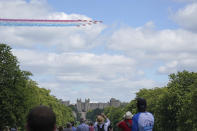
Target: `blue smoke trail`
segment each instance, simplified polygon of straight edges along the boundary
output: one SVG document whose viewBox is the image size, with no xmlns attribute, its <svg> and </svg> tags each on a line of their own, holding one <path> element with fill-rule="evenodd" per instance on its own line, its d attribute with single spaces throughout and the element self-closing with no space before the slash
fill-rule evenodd
<svg viewBox="0 0 197 131">
<path fill-rule="evenodd" d="M 68 24 L 60 23 L 62 24 L 58 23 L 59 24 L 55 23 L 19 23 L 15 22 L 17 23 L 7 22 L 0 22 L 0 26 L 39 26 L 52 27 L 56 27 L 60 26 L 58 27 L 71 26 L 79 26 L 82 24 L 78 23 L 74 23 L 70 24 L 66 23 Z"/>
</svg>

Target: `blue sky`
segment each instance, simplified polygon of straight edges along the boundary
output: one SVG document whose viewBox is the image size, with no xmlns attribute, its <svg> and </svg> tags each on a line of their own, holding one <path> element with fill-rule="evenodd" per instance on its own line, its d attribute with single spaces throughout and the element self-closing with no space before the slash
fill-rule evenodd
<svg viewBox="0 0 197 131">
<path fill-rule="evenodd" d="M 70 13 L 84 14 L 90 17 L 95 19 L 102 20 L 107 24 L 109 25 L 114 23 L 115 22 L 125 24 L 133 27 L 137 27 L 142 25 L 146 23 L 148 21 L 154 21 L 157 26 L 158 24 L 158 28 L 164 28 L 168 27 L 172 28 L 176 27 L 176 24 L 169 18 L 170 10 L 176 10 L 184 6 L 186 4 L 184 3 L 177 2 L 170 0 L 148 0 L 150 1 L 144 0 L 123 0 L 125 1 L 115 0 L 117 1 L 111 0 L 106 1 L 104 0 L 99 0 L 95 1 L 89 0 L 82 1 L 76 0 L 59 0 L 57 1 L 53 0 L 49 0 L 48 2 L 54 9 L 58 11 L 62 11 Z"/>
<path fill-rule="evenodd" d="M 135 98 L 135 93 L 143 88 L 150 89 L 156 87 L 162 87 L 166 85 L 168 81 L 168 75 L 182 70 L 197 71 L 197 13 L 197 0 L 191 0 L 133 0 L 116 1 L 108 0 L 107 1 L 101 0 L 97 1 L 87 0 L 82 1 L 76 0 L 0 0 L 0 14 L 1 18 L 45 19 L 77 19 L 102 20 L 103 23 L 89 26 L 81 27 L 9 27 L 0 26 L 0 43 L 5 43 L 9 45 L 13 48 L 13 54 L 16 55 L 23 70 L 27 70 L 33 73 L 32 79 L 36 81 L 39 86 L 51 90 L 51 94 L 55 95 L 58 99 L 69 100 L 73 103 L 79 98 L 83 99 L 88 98 L 93 102 L 106 102 L 113 97 L 122 101 L 128 102 Z"/>
</svg>

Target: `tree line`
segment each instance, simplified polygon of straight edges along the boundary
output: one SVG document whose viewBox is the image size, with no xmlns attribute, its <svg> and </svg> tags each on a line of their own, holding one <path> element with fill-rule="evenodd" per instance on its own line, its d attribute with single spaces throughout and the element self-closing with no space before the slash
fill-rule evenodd
<svg viewBox="0 0 197 131">
<path fill-rule="evenodd" d="M 138 92 L 136 94 L 136 98 L 137 98 L 141 97 L 146 99 L 147 101 L 148 108 L 146 109 L 149 111 L 153 114 L 155 118 L 155 122 L 154 129 L 156 131 L 185 131 L 189 130 L 193 131 L 197 131 L 197 73 L 195 72 L 184 71 L 175 73 L 169 75 L 169 81 L 167 85 L 163 87 L 156 87 L 152 89 L 142 89 Z M 130 111 L 134 114 L 138 113 L 137 112 L 136 103 L 136 99 L 134 99 L 128 104 L 124 107 L 117 107 L 119 108 L 112 107 L 108 107 L 103 110 L 103 112 L 107 115 L 111 122 L 111 123 L 115 130 L 118 130 L 116 126 L 117 123 L 123 119 L 123 115 L 124 115 L 126 111 Z M 89 111 L 87 114 L 88 118 L 94 121 L 96 119 L 96 115 L 97 115 L 102 111 L 100 110 L 93 111 Z"/>
<path fill-rule="evenodd" d="M 6 126 L 10 126 L 11 127 L 16 126 L 20 128 L 23 130 L 25 126 L 26 116 L 32 107 L 39 105 L 45 105 L 52 108 L 56 115 L 57 119 L 57 125 L 64 125 L 69 121 L 73 121 L 74 117 L 72 113 L 72 109 L 64 105 L 55 97 L 51 95 L 50 94 L 50 90 L 44 89 L 45 88 L 40 88 L 37 83 L 30 78 L 30 76 L 33 76 L 31 72 L 21 70 L 20 67 L 19 63 L 16 57 L 12 54 L 11 49 L 11 47 L 5 44 L 0 44 L 0 120 L 0 129 Z"/>
</svg>

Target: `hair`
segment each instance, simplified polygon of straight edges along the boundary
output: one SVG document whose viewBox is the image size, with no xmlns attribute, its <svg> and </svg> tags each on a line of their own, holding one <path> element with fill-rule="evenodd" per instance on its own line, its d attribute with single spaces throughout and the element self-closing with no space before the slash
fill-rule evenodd
<svg viewBox="0 0 197 131">
<path fill-rule="evenodd" d="M 66 125 L 66 128 L 71 128 L 72 126 L 70 122 L 69 121 Z"/>
<path fill-rule="evenodd" d="M 56 116 L 54 112 L 53 112 L 51 108 L 44 106 L 38 106 L 36 107 L 35 107 L 31 110 L 27 116 L 27 127 L 29 131 L 54 131 L 56 123 Z"/>
<path fill-rule="evenodd" d="M 104 119 L 103 116 L 99 115 L 97 117 L 97 122 L 100 124 L 104 123 Z"/>
<path fill-rule="evenodd" d="M 92 121 L 90 121 L 89 124 L 89 126 L 93 126 L 94 125 Z"/>
<path fill-rule="evenodd" d="M 85 123 L 85 119 L 84 118 L 80 118 L 80 123 Z"/>
<path fill-rule="evenodd" d="M 143 98 L 137 98 L 137 107 L 139 112 L 145 112 L 146 110 L 147 104 L 145 99 Z"/>
<path fill-rule="evenodd" d="M 59 126 L 58 131 L 63 131 L 63 127 L 61 126 Z"/>
</svg>

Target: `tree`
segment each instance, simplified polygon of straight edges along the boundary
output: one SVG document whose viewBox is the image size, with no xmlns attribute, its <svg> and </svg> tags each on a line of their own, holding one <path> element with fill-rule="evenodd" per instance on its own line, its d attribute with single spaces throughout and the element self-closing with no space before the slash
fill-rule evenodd
<svg viewBox="0 0 197 131">
<path fill-rule="evenodd" d="M 28 77 L 32 75 L 31 73 L 26 71 L 22 71 L 19 67 L 19 64 L 16 57 L 12 54 L 11 49 L 10 47 L 4 44 L 0 44 L 0 119 L 1 117 L 0 126 L 0 130 L 5 126 L 16 126 L 21 127 L 21 130 L 24 130 L 26 117 L 27 114 L 32 107 L 40 105 L 43 105 L 51 107 L 55 113 L 57 118 L 57 125 L 64 125 L 66 122 L 75 120 L 72 114 L 72 110 L 68 107 L 62 104 L 58 99 L 51 95 L 50 94 L 50 90 L 47 90 L 43 88 L 39 88 L 36 82 L 32 80 Z"/>
<path fill-rule="evenodd" d="M 11 48 L 8 46 L 4 44 L 0 44 L 0 110 L 0 119 L 1 117 L 0 128 L 9 124 L 11 126 L 18 125 L 22 126 L 22 122 L 23 124 L 24 122 L 26 111 L 26 106 L 27 106 L 25 98 L 26 98 L 28 94 L 24 93 L 27 91 L 27 82 L 28 78 L 31 73 L 24 71 L 20 70 L 17 59 L 11 52 Z"/>
<path fill-rule="evenodd" d="M 96 108 L 98 109 L 91 110 L 87 112 L 86 117 L 88 119 L 92 121 L 95 121 L 96 120 L 96 116 L 101 114 L 101 112 L 102 114 L 104 110 L 102 109 Z"/>
<path fill-rule="evenodd" d="M 136 94 L 136 98 L 141 97 L 146 99 L 147 101 L 147 111 L 152 112 L 155 118 L 154 130 L 159 131 L 181 131 L 190 130 L 197 131 L 197 103 L 197 73 L 193 72 L 183 71 L 172 74 L 169 75 L 169 81 L 167 85 L 161 88 L 146 89 L 142 89 L 138 92 Z M 124 108 L 120 110 L 109 108 L 105 109 L 105 111 L 110 118 L 113 124 L 117 122 L 118 119 L 120 119 L 117 112 L 120 114 L 125 111 L 130 111 L 134 114 L 137 113 L 136 106 L 136 99 L 134 99 Z"/>
<path fill-rule="evenodd" d="M 123 114 L 124 116 L 125 112 L 124 108 L 120 107 L 115 107 L 111 106 L 113 107 L 108 107 L 104 109 L 104 113 L 107 115 L 111 122 L 112 127 L 113 125 L 114 130 L 118 130 L 118 126 L 117 128 L 116 124 L 123 119 Z"/>
</svg>

